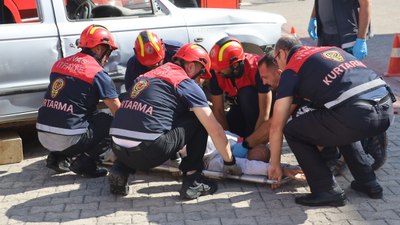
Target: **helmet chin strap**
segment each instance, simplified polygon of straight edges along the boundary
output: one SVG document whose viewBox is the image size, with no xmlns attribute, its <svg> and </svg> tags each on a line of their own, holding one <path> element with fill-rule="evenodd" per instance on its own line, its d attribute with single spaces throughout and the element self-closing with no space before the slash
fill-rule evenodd
<svg viewBox="0 0 400 225">
<path fill-rule="evenodd" d="M 101 66 L 101 58 L 99 58 L 95 52 L 94 52 L 89 48 L 83 48 L 81 52 L 89 55 L 96 59 L 96 60 Z"/>
<path fill-rule="evenodd" d="M 232 78 L 234 79 L 241 78 L 243 76 L 244 70 L 244 63 L 245 62 L 242 61 L 238 62 L 238 66 L 236 67 L 235 68 L 232 64 L 230 67 L 231 71 L 232 70 L 231 74 L 227 75 L 223 75 L 224 78 L 228 78 L 228 79 Z"/>
<path fill-rule="evenodd" d="M 94 52 L 89 48 L 83 48 L 81 52 L 82 52 L 91 56 L 95 58 L 98 63 L 102 66 L 103 66 L 102 63 L 103 58 L 106 56 L 111 49 L 106 49 L 108 50 L 103 51 L 100 57 Z"/>
<path fill-rule="evenodd" d="M 232 64 L 231 66 L 232 72 L 230 76 L 230 78 L 241 78 L 243 76 L 244 70 L 244 61 L 239 61 L 238 64 L 239 65 L 235 68 Z"/>
<path fill-rule="evenodd" d="M 190 78 L 193 79 L 193 80 L 197 78 L 199 76 L 200 76 L 206 72 L 205 68 L 203 68 L 200 70 Z M 184 66 L 185 64 L 183 60 L 181 59 L 177 60 L 176 59 L 175 64 L 179 65 L 186 73 L 187 73 Z"/>
<path fill-rule="evenodd" d="M 206 72 L 205 68 L 203 68 L 195 74 L 191 79 L 195 80 L 196 78 L 202 75 Z"/>
</svg>

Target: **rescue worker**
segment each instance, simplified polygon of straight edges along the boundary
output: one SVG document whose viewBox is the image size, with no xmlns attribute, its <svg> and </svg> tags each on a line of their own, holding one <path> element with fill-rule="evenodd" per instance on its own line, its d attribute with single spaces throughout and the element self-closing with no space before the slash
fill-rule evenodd
<svg viewBox="0 0 400 225">
<path fill-rule="evenodd" d="M 100 155 L 110 147 L 111 141 L 108 133 L 113 117 L 109 113 L 97 111 L 96 106 L 101 99 L 114 115 L 120 104 L 115 86 L 111 78 L 103 68 L 112 52 L 118 48 L 109 30 L 101 25 L 90 25 L 81 32 L 78 47 L 82 49 L 79 53 L 59 60 L 53 65 L 50 76 L 50 83 L 44 97 L 43 104 L 39 110 L 36 127 L 38 131 L 38 137 L 41 144 L 51 152 L 47 158 L 47 167 L 60 173 L 72 171 L 79 175 L 90 177 L 98 177 L 107 175 L 107 169 L 98 167 L 97 163 Z"/>
<path fill-rule="evenodd" d="M 172 57 L 182 45 L 182 44 L 176 41 L 168 40 L 163 41 L 157 34 L 151 31 L 144 30 L 140 32 L 135 41 L 134 54 L 127 62 L 127 68 L 125 74 L 125 89 L 129 90 L 132 85 L 134 80 L 140 75 L 145 73 L 163 64 L 163 63 L 170 62 Z"/>
<path fill-rule="evenodd" d="M 230 37 L 226 37 L 219 40 L 212 48 L 210 53 L 212 72 L 212 77 L 210 81 L 210 89 L 212 109 L 215 116 L 224 129 L 237 134 L 242 137 L 246 137 L 253 133 L 256 128 L 269 119 L 272 102 L 272 93 L 269 86 L 262 84 L 258 71 L 257 64 L 261 56 L 253 54 L 245 53 L 241 44 L 237 39 Z M 229 111 L 225 113 L 225 99 L 230 105 Z"/>
<path fill-rule="evenodd" d="M 314 6 L 311 15 L 308 30 L 310 37 L 315 40 L 318 39 L 318 46 L 337 46 L 352 54 L 360 60 L 364 59 L 368 54 L 367 39 L 372 37 L 371 28 L 371 0 L 322 0 L 315 0 Z M 373 167 L 375 170 L 380 168 L 385 163 L 387 155 L 387 134 L 385 132 L 376 136 L 367 138 L 362 140 L 362 144 L 366 153 L 370 154 L 374 160 Z M 337 168 L 341 170 L 344 163 L 337 159 Z M 340 173 L 339 170 L 335 172 Z"/>
<path fill-rule="evenodd" d="M 360 143 L 361 139 L 379 134 L 387 130 L 393 118 L 393 110 L 392 103 L 394 96 L 387 85 L 379 76 L 350 54 L 337 47 L 317 47 L 299 46 L 298 40 L 291 36 L 284 36 L 277 41 L 275 48 L 275 59 L 278 66 L 283 72 L 268 73 L 268 68 L 259 69 L 264 83 L 270 84 L 277 92 L 270 132 L 270 148 L 271 154 L 269 174 L 270 179 L 280 180 L 283 176 L 280 164 L 281 147 L 284 133 L 287 142 L 304 172 L 312 194 L 296 197 L 295 202 L 302 205 L 311 206 L 344 206 L 346 200 L 345 193 L 336 182 L 334 177 L 323 159 L 320 151 L 324 151 L 324 147 L 338 146 L 355 180 L 351 182 L 351 188 L 359 192 L 365 193 L 372 199 L 382 198 L 382 189 Z M 308 102 L 314 110 L 294 118 L 288 122 L 292 103 L 299 100 Z M 276 188 L 280 184 L 274 184 L 271 188 Z"/>
<path fill-rule="evenodd" d="M 194 199 L 203 195 L 213 194 L 217 189 L 217 184 L 203 177 L 202 173 L 203 167 L 203 158 L 206 147 L 208 134 L 210 135 L 225 163 L 224 171 L 236 174 L 241 174 L 241 169 L 237 167 L 224 131 L 213 115 L 204 93 L 198 84 L 201 78 L 210 79 L 210 58 L 205 49 L 197 44 L 190 43 L 181 47 L 172 59 L 172 63 L 167 63 L 148 72 L 136 79 L 132 87 L 124 97 L 121 106 L 116 115 L 110 130 L 113 142 L 113 150 L 117 158 L 110 172 L 109 179 L 111 193 L 121 195 L 127 195 L 129 191 L 128 180 L 129 174 L 133 174 L 137 170 L 143 169 L 145 170 L 159 166 L 173 156 L 186 145 L 187 156 L 182 159 L 179 167 L 183 174 L 183 182 L 180 192 L 181 197 L 187 199 Z"/>
<path fill-rule="evenodd" d="M 336 46 L 341 48 L 354 55 L 357 59 L 362 60 L 367 56 L 368 52 L 366 40 L 371 36 L 370 30 L 371 12 L 371 0 L 315 0 L 309 23 L 308 30 L 310 37 L 315 40 L 318 40 L 318 46 Z"/>
</svg>

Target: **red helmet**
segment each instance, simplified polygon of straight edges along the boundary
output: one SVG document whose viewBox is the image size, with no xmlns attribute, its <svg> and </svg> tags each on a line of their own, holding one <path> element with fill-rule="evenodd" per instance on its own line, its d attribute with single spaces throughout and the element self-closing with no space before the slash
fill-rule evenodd
<svg viewBox="0 0 400 225">
<path fill-rule="evenodd" d="M 210 79 L 211 75 L 210 71 L 211 63 L 210 58 L 205 48 L 200 45 L 192 43 L 190 43 L 183 45 L 176 53 L 172 58 L 173 62 L 176 58 L 179 58 L 188 62 L 198 62 L 202 64 L 205 70 L 201 77 L 203 79 Z"/>
<path fill-rule="evenodd" d="M 212 48 L 210 52 L 211 64 L 212 69 L 217 70 L 221 70 L 229 67 L 235 63 L 244 59 L 244 52 L 243 48 L 241 44 L 237 39 L 230 37 L 227 37 L 220 39 Z"/>
<path fill-rule="evenodd" d="M 155 65 L 161 61 L 165 58 L 165 49 L 164 45 L 162 41 L 158 36 L 158 35 L 150 31 L 144 31 L 140 32 L 135 42 L 135 45 L 134 50 L 136 57 L 141 64 L 145 66 L 151 66 Z"/>
<path fill-rule="evenodd" d="M 103 26 L 99 25 L 95 25 L 93 24 L 84 29 L 80 36 L 79 43 L 78 47 L 83 48 L 92 48 L 96 46 L 101 44 L 105 44 L 109 46 L 114 50 L 118 49 L 119 48 L 115 45 L 114 40 L 109 30 Z"/>
</svg>

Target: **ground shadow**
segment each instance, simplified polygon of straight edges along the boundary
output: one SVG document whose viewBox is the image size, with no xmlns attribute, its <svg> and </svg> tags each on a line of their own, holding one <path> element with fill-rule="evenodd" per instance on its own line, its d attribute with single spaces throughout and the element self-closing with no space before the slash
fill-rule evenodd
<svg viewBox="0 0 400 225">
<path fill-rule="evenodd" d="M 118 197 L 110 194 L 108 184 L 105 178 L 87 179 L 68 174 L 52 177 L 47 180 L 37 196 L 13 206 L 7 210 L 6 215 L 10 220 L 26 222 L 78 222 L 84 219 L 90 219 L 98 221 L 110 220 L 110 223 L 120 223 L 123 215 L 142 219 L 144 223 L 171 224 L 182 224 L 214 218 L 230 220 L 240 215 L 238 219 L 249 218 L 260 223 L 279 221 L 276 215 L 277 207 L 281 208 L 289 204 L 294 204 L 291 210 L 295 210 L 297 214 L 294 221 L 286 211 L 286 223 L 303 223 L 307 217 L 300 207 L 295 205 L 293 199 L 292 188 L 284 189 L 282 193 L 274 191 L 265 185 L 227 180 L 219 182 L 219 189 L 215 195 L 211 196 L 201 197 L 197 200 L 184 200 L 179 197 L 180 179 L 168 173 L 160 172 L 146 172 L 140 171 L 135 175 L 135 179 L 130 180 L 130 194 L 125 197 Z M 240 207 L 236 206 L 245 204 Z"/>
</svg>

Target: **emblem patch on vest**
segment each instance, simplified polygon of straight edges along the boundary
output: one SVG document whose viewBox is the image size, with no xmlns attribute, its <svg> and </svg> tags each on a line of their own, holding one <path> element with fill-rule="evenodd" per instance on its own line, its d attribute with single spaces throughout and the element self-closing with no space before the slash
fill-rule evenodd
<svg viewBox="0 0 400 225">
<path fill-rule="evenodd" d="M 339 62 L 344 62 L 344 57 L 339 51 L 335 50 L 330 50 L 322 52 L 322 57 L 326 58 L 327 59 Z"/>
<path fill-rule="evenodd" d="M 147 80 L 141 80 L 135 84 L 132 89 L 130 97 L 133 98 L 134 98 L 139 95 L 139 94 L 149 86 L 149 81 Z"/>
<path fill-rule="evenodd" d="M 56 98 L 57 96 L 60 92 L 65 86 L 66 85 L 66 81 L 62 78 L 57 78 L 59 79 L 56 79 L 53 83 L 51 87 L 51 96 L 52 98 Z"/>
</svg>

